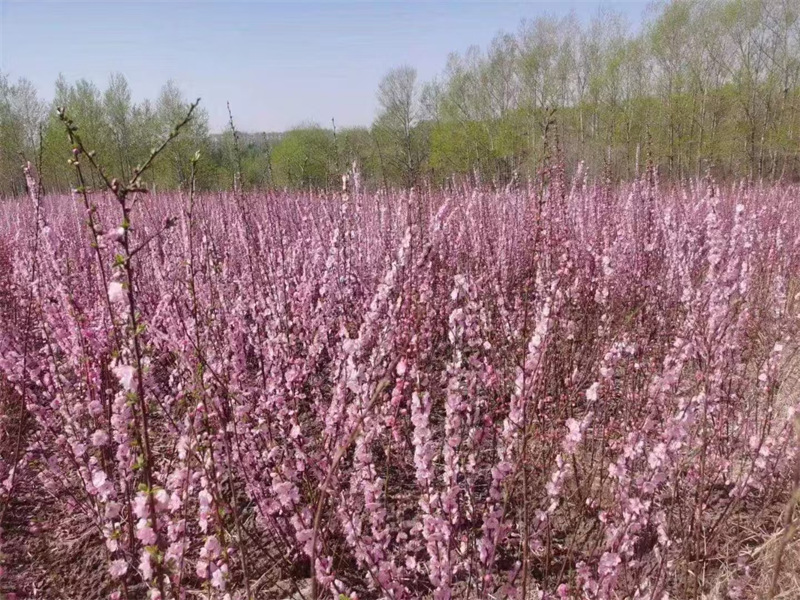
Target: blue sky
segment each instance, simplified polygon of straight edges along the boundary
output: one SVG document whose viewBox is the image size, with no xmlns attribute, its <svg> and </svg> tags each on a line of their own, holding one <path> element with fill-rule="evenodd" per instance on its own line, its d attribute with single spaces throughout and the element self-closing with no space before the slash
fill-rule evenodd
<svg viewBox="0 0 800 600">
<path fill-rule="evenodd" d="M 603 6 L 623 13 L 635 28 L 649 2 L 645 0 L 578 0 L 511 2 L 460 2 L 443 0 L 420 2 L 376 2 L 166 1 L 128 2 L 109 0 L 89 2 L 64 1 L 0 0 L 0 73 L 30 79 L 48 100 L 59 72 L 70 81 L 86 77 L 103 89 L 112 71 L 125 74 L 136 98 L 155 97 L 165 81 L 172 78 L 189 98 L 202 97 L 202 104 L 209 113 L 212 131 L 219 131 L 227 123 L 226 100 L 230 100 L 238 128 L 249 131 L 280 131 L 309 120 L 328 125 L 332 116 L 340 126 L 369 124 L 377 111 L 376 90 L 381 77 L 391 68 L 405 63 L 416 67 L 423 81 L 440 73 L 450 52 L 462 52 L 475 43 L 484 48 L 499 30 L 516 31 L 521 20 L 543 14 L 563 15 L 572 11 L 587 21 Z"/>
</svg>

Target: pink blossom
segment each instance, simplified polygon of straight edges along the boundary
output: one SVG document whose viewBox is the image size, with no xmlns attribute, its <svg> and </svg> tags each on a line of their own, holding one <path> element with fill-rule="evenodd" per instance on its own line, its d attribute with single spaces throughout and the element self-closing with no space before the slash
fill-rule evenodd
<svg viewBox="0 0 800 600">
<path fill-rule="evenodd" d="M 109 231 L 101 236 L 105 240 L 111 242 L 118 242 L 122 240 L 125 232 L 124 228 L 118 227 L 109 230 Z"/>
<path fill-rule="evenodd" d="M 136 537 L 145 545 L 153 545 L 156 543 L 157 537 L 149 522 L 144 519 L 140 519 L 136 528 Z"/>
<path fill-rule="evenodd" d="M 564 450 L 569 453 L 572 453 L 580 442 L 582 438 L 582 433 L 581 431 L 580 422 L 571 418 L 567 420 L 566 424 L 569 431 L 564 441 Z"/>
<path fill-rule="evenodd" d="M 121 505 L 117 502 L 112 501 L 105 504 L 105 513 L 106 519 L 112 520 L 118 518 L 121 513 Z"/>
<path fill-rule="evenodd" d="M 215 588 L 223 590 L 225 587 L 225 574 L 221 568 L 215 568 L 212 573 L 211 578 L 211 583 Z"/>
<path fill-rule="evenodd" d="M 126 391 L 132 391 L 132 384 L 136 371 L 134 367 L 129 365 L 117 365 L 112 370 L 117 378 L 118 378 L 122 387 Z"/>
<path fill-rule="evenodd" d="M 99 489 L 103 487 L 107 481 L 107 477 L 105 472 L 101 470 L 96 470 L 92 475 L 92 483 L 95 488 Z"/>
<path fill-rule="evenodd" d="M 158 488 L 153 495 L 157 511 L 162 511 L 166 510 L 169 504 L 170 498 L 168 492 L 162 488 Z"/>
<path fill-rule="evenodd" d="M 195 570 L 197 575 L 201 579 L 207 579 L 208 577 L 209 566 L 209 562 L 202 559 L 197 561 Z"/>
<path fill-rule="evenodd" d="M 115 281 L 110 281 L 108 288 L 108 294 L 109 300 L 113 303 L 119 303 L 124 301 L 126 297 L 125 291 L 121 282 Z"/>
<path fill-rule="evenodd" d="M 127 571 L 128 567 L 127 562 L 123 559 L 115 559 L 110 563 L 109 572 L 112 578 L 116 579 L 121 577 L 125 575 Z"/>
<path fill-rule="evenodd" d="M 108 433 L 102 429 L 97 429 L 92 435 L 92 445 L 96 447 L 101 447 L 105 446 L 108 442 L 109 438 Z"/>
<path fill-rule="evenodd" d="M 142 550 L 139 565 L 139 570 L 142 576 L 146 580 L 150 580 L 153 576 L 153 571 L 151 561 L 151 555 L 146 549 Z"/>
<path fill-rule="evenodd" d="M 149 513 L 149 503 L 147 493 L 139 491 L 134 499 L 132 507 L 133 514 L 139 519 L 143 519 L 147 517 Z"/>
<path fill-rule="evenodd" d="M 531 597 L 599 600 L 649 596 L 680 588 L 682 574 L 705 568 L 682 516 L 700 514 L 731 549 L 759 543 L 752 531 L 768 531 L 755 517 L 780 512 L 798 454 L 794 424 L 798 407 L 782 400 L 797 332 L 794 285 L 800 248 L 798 193 L 785 185 L 658 184 L 657 168 L 630 184 L 597 185 L 583 175 L 572 180 L 554 158 L 545 180 L 503 189 L 500 179 L 485 186 L 340 195 L 318 192 L 211 193 L 138 195 L 128 239 L 137 251 L 131 281 L 107 246 L 98 257 L 83 229 L 91 216 L 95 232 L 118 219 L 118 201 L 93 193 L 96 211 L 56 198 L 24 204 L 10 199 L 0 213 L 0 433 L 12 441 L 20 408 L 31 421 L 18 454 L 2 451 L 0 500 L 24 511 L 44 492 L 59 514 L 76 514 L 51 530 L 32 521 L 13 533 L 22 536 L 60 535 L 77 539 L 87 527 L 102 534 L 86 542 L 109 554 L 109 580 L 141 574 L 152 597 L 162 570 L 169 591 L 183 568 L 185 584 L 229 600 L 243 594 L 242 556 L 256 572 L 277 556 L 310 562 L 322 596 L 336 598 L 354 584 L 368 596 L 396 599 L 520 597 L 523 574 Z M 715 567 L 732 574 L 731 592 L 745 596 L 757 570 L 722 555 Z M 164 216 L 175 214 L 179 226 L 164 231 Z M 128 314 L 128 292 L 132 292 L 137 312 Z"/>
<path fill-rule="evenodd" d="M 204 547 L 205 556 L 210 559 L 216 559 L 220 554 L 221 546 L 216 536 L 209 536 L 206 540 Z"/>
<path fill-rule="evenodd" d="M 617 566 L 621 563 L 621 559 L 618 554 L 611 552 L 607 552 L 602 555 L 598 568 L 598 573 L 601 578 L 606 577 L 615 572 Z"/>
</svg>

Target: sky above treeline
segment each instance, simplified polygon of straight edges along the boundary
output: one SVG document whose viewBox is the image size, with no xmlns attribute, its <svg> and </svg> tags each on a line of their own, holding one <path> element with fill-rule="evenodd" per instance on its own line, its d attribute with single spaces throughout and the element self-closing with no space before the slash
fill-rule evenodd
<svg viewBox="0 0 800 600">
<path fill-rule="evenodd" d="M 366 2 L 176 1 L 62 1 L 0 0 L 0 71 L 14 80 L 22 76 L 33 82 L 44 99 L 52 99 L 55 80 L 62 73 L 70 83 L 84 77 L 104 89 L 112 72 L 125 74 L 136 100 L 156 97 L 161 86 L 172 78 L 189 99 L 200 97 L 210 117 L 211 131 L 221 131 L 227 124 L 226 101 L 230 101 L 238 128 L 247 131 L 281 131 L 309 121 L 328 126 L 333 116 L 338 126 L 369 125 L 377 110 L 376 90 L 381 77 L 391 68 L 405 64 L 416 67 L 423 82 L 441 73 L 451 52 L 464 52 L 471 44 L 485 48 L 499 31 L 516 32 L 522 20 L 544 15 L 564 16 L 572 12 L 586 22 L 604 8 L 623 14 L 633 30 L 639 28 L 650 0 L 576 0 L 516 2 L 396 1 Z"/>
</svg>

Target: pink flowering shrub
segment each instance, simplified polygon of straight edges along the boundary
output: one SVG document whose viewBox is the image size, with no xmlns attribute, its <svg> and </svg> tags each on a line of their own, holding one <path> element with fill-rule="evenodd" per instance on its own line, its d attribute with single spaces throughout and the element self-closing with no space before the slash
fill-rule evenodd
<svg viewBox="0 0 800 600">
<path fill-rule="evenodd" d="M 770 529 L 793 488 L 795 397 L 783 384 L 796 349 L 800 263 L 800 189 L 791 186 L 663 189 L 640 181 L 613 190 L 555 178 L 544 191 L 462 189 L 456 193 L 270 194 L 139 197 L 124 228 L 113 198 L 93 193 L 95 237 L 86 227 L 87 211 L 74 197 L 55 197 L 5 204 L 0 217 L 0 403 L 18 408 L 0 418 L 0 501 L 32 489 L 19 481 L 34 482 L 59 504 L 90 521 L 105 559 L 106 579 L 112 598 L 183 598 L 193 589 L 210 598 L 263 598 L 278 580 L 312 578 L 315 597 L 386 598 L 699 598 L 722 566 L 741 567 L 752 545 L 755 521 Z M 0 588 L 27 595 L 37 584 L 33 577 L 2 580 Z M 22 430 L 23 449 L 14 453 L 13 434 Z M 136 278 L 123 267 L 127 248 Z"/>
</svg>

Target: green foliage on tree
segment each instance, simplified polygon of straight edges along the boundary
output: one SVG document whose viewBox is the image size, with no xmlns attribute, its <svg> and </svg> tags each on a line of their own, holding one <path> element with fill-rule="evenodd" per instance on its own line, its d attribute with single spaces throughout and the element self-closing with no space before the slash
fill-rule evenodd
<svg viewBox="0 0 800 600">
<path fill-rule="evenodd" d="M 271 152 L 271 161 L 275 184 L 279 187 L 304 188 L 325 188 L 335 184 L 338 172 L 336 148 L 332 132 L 317 126 L 307 126 L 289 131 Z"/>
<path fill-rule="evenodd" d="M 31 83 L 24 79 L 12 84 L 0 73 L 0 192 L 19 193 L 24 190 L 24 182 L 20 167 L 22 163 L 21 154 L 33 161 L 38 151 L 39 130 L 45 109 L 43 103 L 37 98 L 35 90 Z"/>
</svg>

